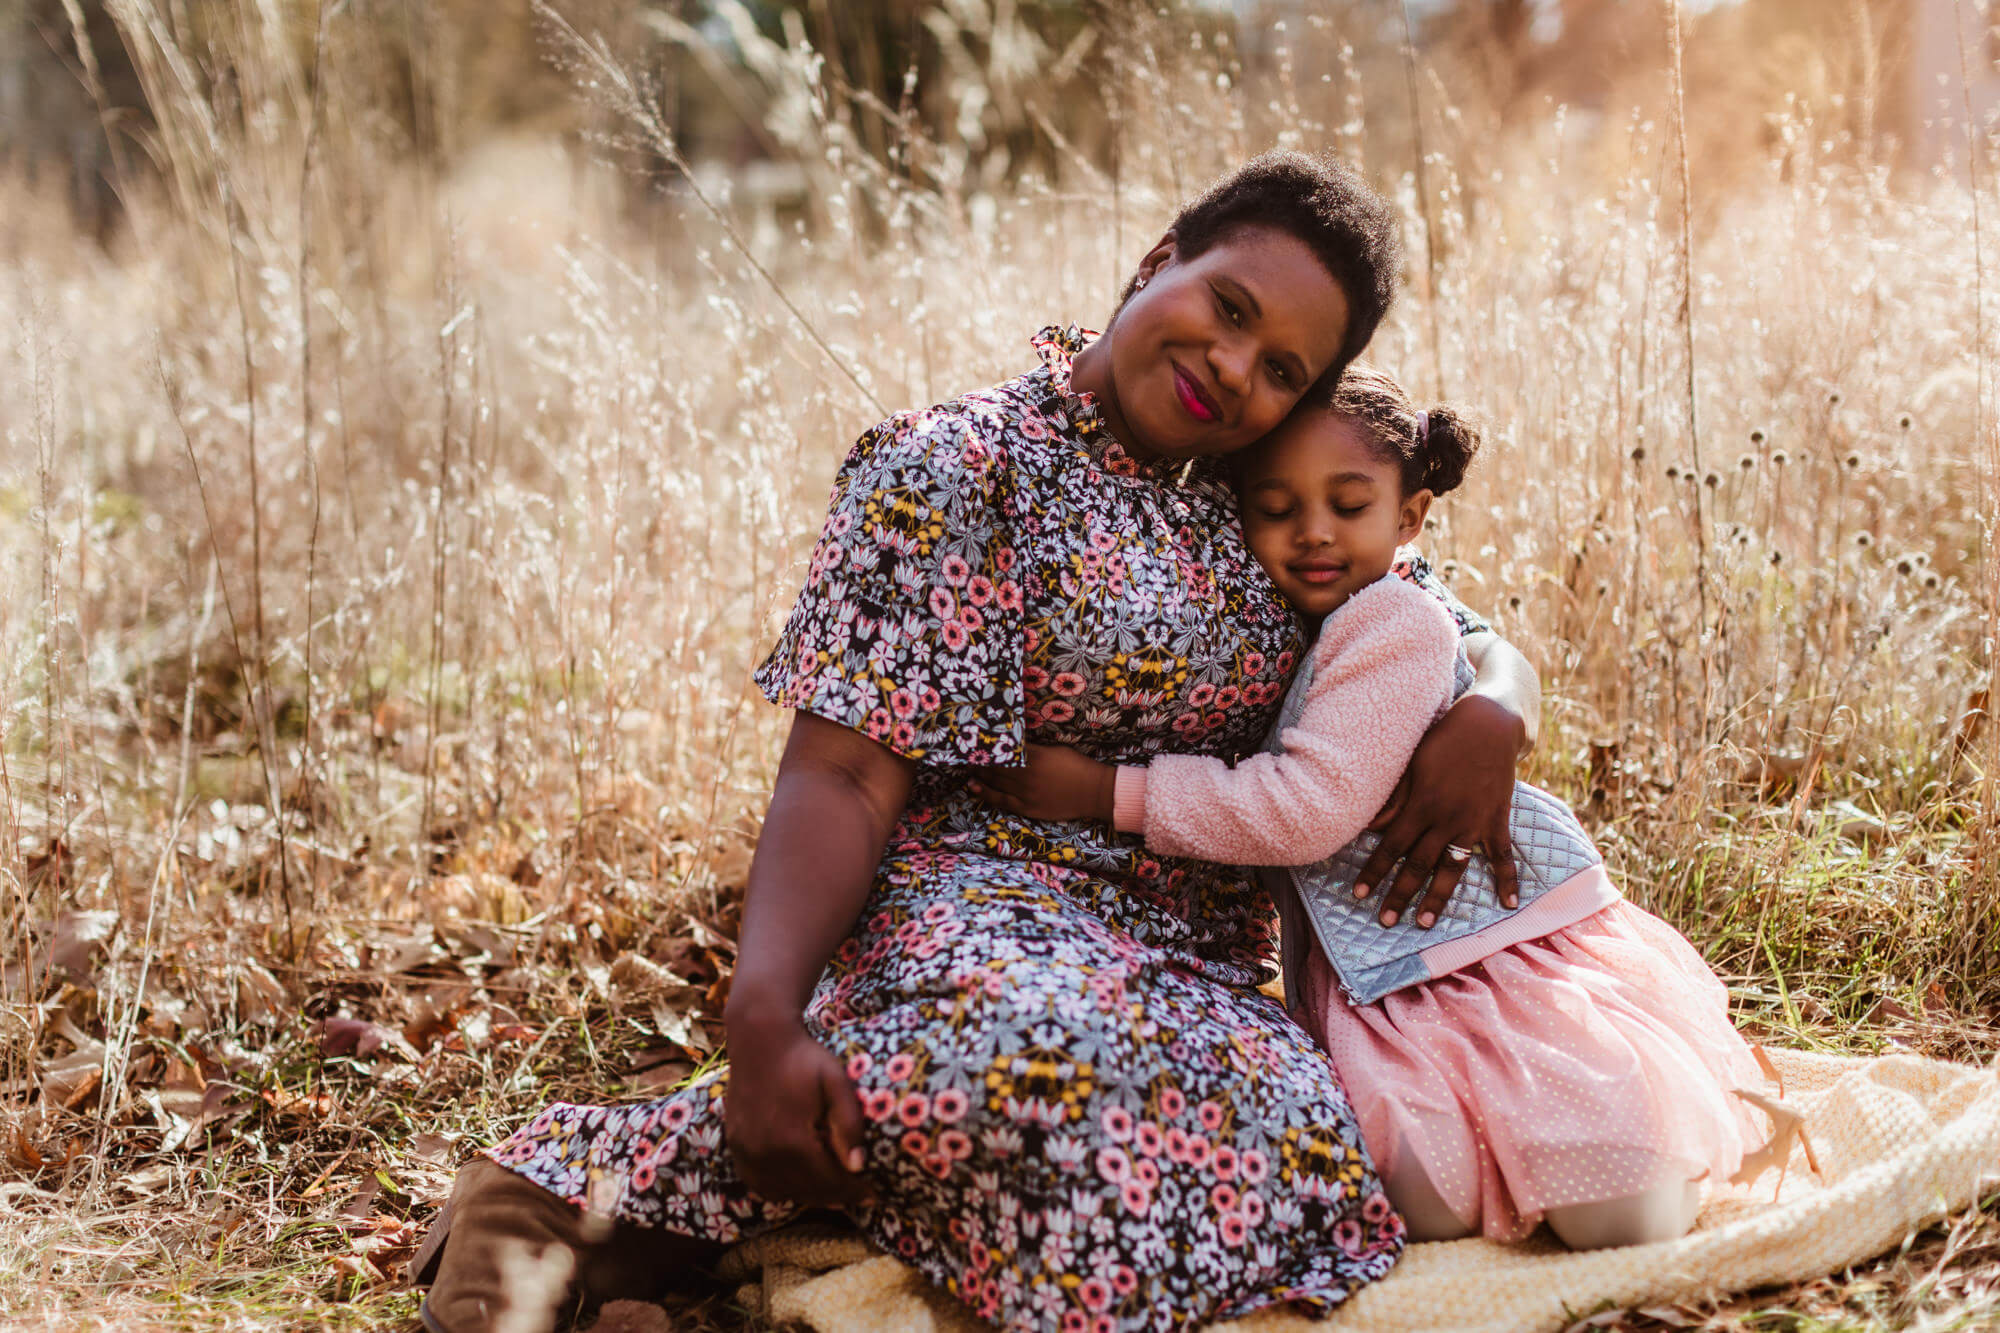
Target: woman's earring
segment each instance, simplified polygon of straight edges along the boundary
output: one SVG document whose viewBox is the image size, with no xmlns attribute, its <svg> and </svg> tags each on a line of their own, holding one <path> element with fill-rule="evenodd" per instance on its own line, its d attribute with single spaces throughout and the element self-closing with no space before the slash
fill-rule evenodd
<svg viewBox="0 0 2000 1333">
<path fill-rule="evenodd" d="M 1148 279 L 1143 276 L 1137 278 L 1134 284 L 1134 290 L 1141 290 L 1146 286 Z"/>
</svg>

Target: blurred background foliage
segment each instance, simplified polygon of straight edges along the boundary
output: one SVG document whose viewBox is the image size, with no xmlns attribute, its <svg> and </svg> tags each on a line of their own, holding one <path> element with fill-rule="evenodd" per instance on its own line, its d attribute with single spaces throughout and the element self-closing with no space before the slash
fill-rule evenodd
<svg viewBox="0 0 2000 1333">
<path fill-rule="evenodd" d="M 1629 165 L 1635 127 L 1662 113 L 1669 95 L 1662 72 L 1673 0 L 1259 0 L 1151 5 L 1109 0 L 820 0 L 785 6 L 757 0 L 567 0 L 556 9 L 580 31 L 602 36 L 638 72 L 688 162 L 728 173 L 754 196 L 805 202 L 811 118 L 834 117 L 881 167 L 975 190 L 1074 152 L 1115 178 L 1134 123 L 1164 91 L 1191 108 L 1159 52 L 1207 52 L 1198 64 L 1252 90 L 1250 137 L 1271 139 L 1317 127 L 1364 161 L 1407 163 L 1414 153 L 1410 98 L 1435 91 L 1461 144 L 1486 144 L 1507 127 L 1567 114 L 1587 164 L 1615 176 Z M 143 7 L 93 0 L 0 1 L 0 169 L 67 196 L 83 224 L 108 239 L 120 216 L 121 172 L 171 173 L 156 99 L 196 91 L 226 120 L 272 113 L 243 100 L 243 60 L 258 62 L 253 81 L 268 89 L 276 56 L 290 91 L 310 100 L 319 71 L 337 61 L 350 110 L 392 154 L 448 164 L 495 136 L 552 135 L 614 153 L 620 129 L 572 87 L 529 0 L 183 0 Z M 1684 14 L 1690 150 L 1705 184 L 1725 186 L 1782 147 L 1786 124 L 1809 121 L 1850 152 L 1922 171 L 1942 157 L 1933 122 L 1952 107 L 1950 52 L 1919 52 L 1923 11 L 1957 9 L 1967 0 L 1688 0 Z M 150 87 L 134 37 L 149 25 L 191 58 L 184 87 Z M 811 62 L 827 96 L 817 105 L 787 104 L 787 65 Z M 638 199 L 672 180 L 642 153 L 618 177 Z M 1411 88 L 1401 56 L 1406 33 L 1414 39 L 1430 89 Z M 1997 51 L 1990 39 L 1970 59 L 1988 77 Z M 1970 0 L 1982 29 L 1991 32 L 1990 0 Z"/>
</svg>

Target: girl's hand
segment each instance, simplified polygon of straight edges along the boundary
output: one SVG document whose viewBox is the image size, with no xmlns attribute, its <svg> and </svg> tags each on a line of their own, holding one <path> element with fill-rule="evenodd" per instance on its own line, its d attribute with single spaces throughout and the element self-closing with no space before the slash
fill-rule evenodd
<svg viewBox="0 0 2000 1333">
<path fill-rule="evenodd" d="M 1465 864 L 1444 854 L 1448 845 L 1481 851 L 1492 867 L 1501 903 L 1511 909 L 1518 904 L 1518 889 L 1509 831 L 1516 761 L 1526 738 L 1522 718 L 1491 698 L 1475 692 L 1464 695 L 1424 736 L 1391 798 L 1369 827 L 1382 833 L 1382 840 L 1357 877 L 1356 896 L 1365 898 L 1400 861 L 1402 866 L 1383 902 L 1379 918 L 1384 926 L 1396 924 L 1420 887 L 1428 886 L 1413 908 L 1419 927 L 1430 927 L 1455 890 Z"/>
<path fill-rule="evenodd" d="M 1067 747 L 1030 744 L 1025 747 L 1026 767 L 980 769 L 980 777 L 969 782 L 969 790 L 990 804 L 1024 818 L 1049 821 L 1094 820 L 1112 823 L 1116 768 Z"/>
</svg>

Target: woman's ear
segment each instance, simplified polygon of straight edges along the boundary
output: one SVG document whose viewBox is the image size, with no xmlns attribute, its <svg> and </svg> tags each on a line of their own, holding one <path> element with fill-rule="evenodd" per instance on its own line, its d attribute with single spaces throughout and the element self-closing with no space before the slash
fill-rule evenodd
<svg viewBox="0 0 2000 1333">
<path fill-rule="evenodd" d="M 1136 282 L 1148 281 L 1157 271 L 1176 255 L 1177 247 L 1175 233 L 1170 228 L 1142 259 L 1134 275 Z"/>
<path fill-rule="evenodd" d="M 1430 489 L 1422 489 L 1404 498 L 1399 514 L 1398 543 L 1404 544 L 1414 540 L 1421 532 L 1434 496 Z"/>
</svg>

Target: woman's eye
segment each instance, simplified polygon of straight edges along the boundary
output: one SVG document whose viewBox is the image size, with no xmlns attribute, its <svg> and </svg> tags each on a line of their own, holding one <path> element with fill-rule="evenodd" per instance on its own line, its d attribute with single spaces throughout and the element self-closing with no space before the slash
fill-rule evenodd
<svg viewBox="0 0 2000 1333">
<path fill-rule="evenodd" d="M 1284 366 L 1273 361 L 1270 365 L 1272 373 L 1280 384 L 1287 387 L 1291 387 L 1291 376 Z"/>
<path fill-rule="evenodd" d="M 1255 511 L 1259 516 L 1267 520 L 1275 521 L 1288 517 L 1291 512 L 1289 508 L 1280 510 L 1260 509 Z"/>
<path fill-rule="evenodd" d="M 1242 317 L 1238 307 L 1227 298 L 1218 293 L 1216 299 L 1226 318 L 1235 326 L 1241 327 Z"/>
<path fill-rule="evenodd" d="M 1369 506 L 1363 505 L 1342 507 L 1337 505 L 1335 511 L 1340 517 L 1351 518 L 1358 516 L 1366 511 Z"/>
</svg>

